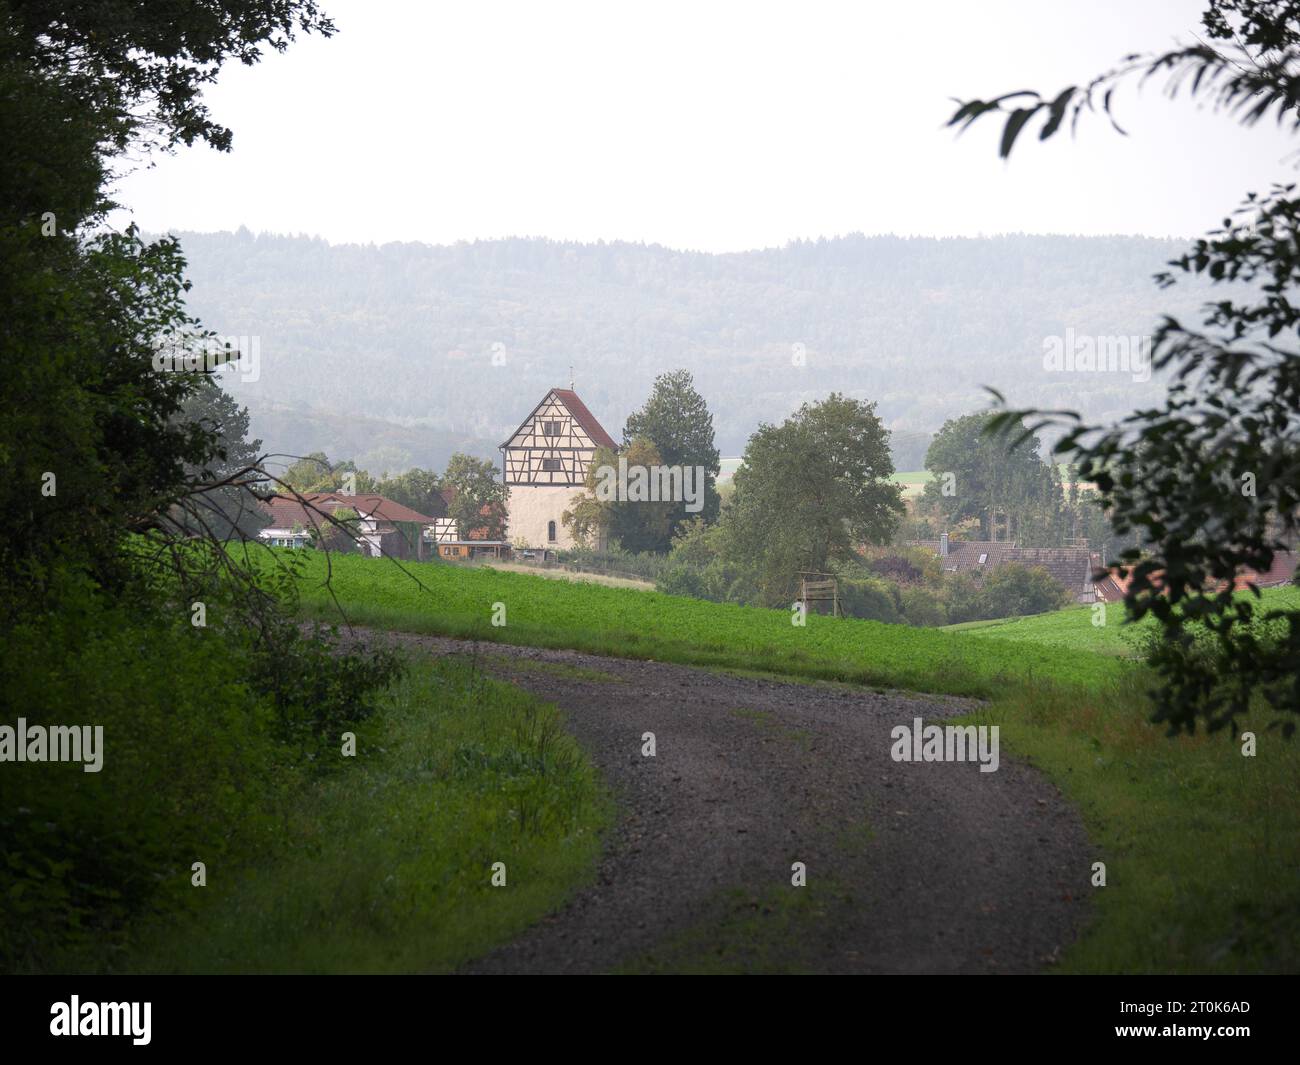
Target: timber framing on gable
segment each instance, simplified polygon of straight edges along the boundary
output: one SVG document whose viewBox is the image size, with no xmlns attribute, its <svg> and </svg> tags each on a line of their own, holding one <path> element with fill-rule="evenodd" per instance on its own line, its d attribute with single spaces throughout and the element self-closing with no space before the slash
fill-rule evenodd
<svg viewBox="0 0 1300 1065">
<path fill-rule="evenodd" d="M 552 389 L 534 409 L 508 441 L 501 445 L 503 482 L 507 485 L 582 486 L 598 445 L 611 446 L 613 441 L 572 391 Z"/>
</svg>

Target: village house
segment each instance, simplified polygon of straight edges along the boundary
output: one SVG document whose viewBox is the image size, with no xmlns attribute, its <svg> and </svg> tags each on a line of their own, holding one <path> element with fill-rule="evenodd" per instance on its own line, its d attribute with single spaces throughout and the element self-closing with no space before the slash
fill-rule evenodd
<svg viewBox="0 0 1300 1065">
<path fill-rule="evenodd" d="M 508 491 L 508 534 L 512 542 L 546 555 L 575 545 L 574 540 L 561 519 L 576 494 L 582 492 L 597 446 L 617 450 L 617 445 L 573 390 L 552 388 L 507 441 L 501 444 L 503 481 Z"/>
<path fill-rule="evenodd" d="M 1279 551 L 1274 554 L 1272 565 L 1266 570 L 1262 571 L 1249 567 L 1243 567 L 1234 581 L 1234 589 L 1239 591 L 1254 586 L 1261 589 L 1285 586 L 1293 582 L 1297 566 L 1297 554 L 1293 551 Z M 1096 557 L 1098 599 L 1105 602 L 1120 602 L 1125 598 L 1131 578 L 1106 572 L 1100 558 Z M 1159 587 L 1159 572 L 1152 575 L 1153 582 Z M 1220 582 L 1217 592 L 1226 589 L 1226 582 Z"/>
<path fill-rule="evenodd" d="M 951 541 L 945 532 L 939 540 L 915 541 L 911 545 L 929 549 L 939 558 L 945 572 L 981 575 L 1007 564 L 1043 569 L 1069 592 L 1076 603 L 1084 604 L 1096 601 L 1097 594 L 1094 582 L 1095 558 L 1086 547 L 1023 548 L 1006 541 Z"/>
<path fill-rule="evenodd" d="M 509 541 L 489 539 L 487 526 L 469 530 L 463 538 L 456 521 L 450 517 L 442 516 L 424 531 L 432 554 L 436 553 L 441 559 L 462 561 L 478 558 L 504 558 L 510 555 Z M 456 497 L 456 490 L 452 488 L 443 488 L 440 493 L 444 504 L 444 515 Z M 483 507 L 480 512 L 484 517 L 488 517 L 488 507 Z"/>
<path fill-rule="evenodd" d="M 353 510 L 357 515 L 356 538 L 361 551 L 373 557 L 383 556 L 421 560 L 429 557 L 428 539 L 425 530 L 445 516 L 445 504 L 440 508 L 442 515 L 425 515 L 379 495 L 351 495 L 335 492 L 306 493 L 300 499 L 293 496 L 276 495 L 263 502 L 263 509 L 270 515 L 270 524 L 259 532 L 259 538 L 273 546 L 300 548 L 318 540 L 326 531 L 335 528 L 330 519 L 338 510 Z"/>
</svg>

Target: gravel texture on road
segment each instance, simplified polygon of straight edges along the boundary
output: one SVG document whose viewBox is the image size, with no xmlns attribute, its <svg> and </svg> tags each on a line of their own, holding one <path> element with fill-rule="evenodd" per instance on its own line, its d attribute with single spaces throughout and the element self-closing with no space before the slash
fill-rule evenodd
<svg viewBox="0 0 1300 1065">
<path fill-rule="evenodd" d="M 737 971 L 874 972 L 1025 972 L 1046 969 L 1079 933 L 1087 918 L 1091 853 L 1080 817 L 1044 775 L 1002 750 L 998 771 L 983 773 L 974 762 L 894 762 L 890 730 L 920 717 L 928 724 L 980 709 L 970 700 L 734 674 L 663 663 L 397 633 L 368 633 L 365 640 L 386 640 L 437 655 L 477 654 L 487 672 L 553 702 L 608 783 L 619 809 L 595 881 L 523 936 L 465 967 L 470 972 Z M 806 888 L 791 884 L 796 861 L 806 866 Z M 654 733 L 656 754 L 641 753 L 646 732 Z"/>
</svg>

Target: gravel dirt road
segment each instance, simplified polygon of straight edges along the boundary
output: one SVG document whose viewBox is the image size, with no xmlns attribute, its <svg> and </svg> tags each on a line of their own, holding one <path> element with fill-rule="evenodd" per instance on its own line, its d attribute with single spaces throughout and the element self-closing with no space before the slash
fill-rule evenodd
<svg viewBox="0 0 1300 1065">
<path fill-rule="evenodd" d="M 982 774 L 975 763 L 892 761 L 890 729 L 919 717 L 930 724 L 978 708 L 967 700 L 736 675 L 683 666 L 495 644 L 476 645 L 487 671 L 559 705 L 570 729 L 605 776 L 619 807 L 596 881 L 520 938 L 467 966 L 468 972 L 739 971 L 883 972 L 1025 972 L 1046 969 L 1086 921 L 1091 854 L 1080 817 L 1046 778 L 1002 749 L 999 770 Z M 475 644 L 436 637 L 370 633 L 365 639 L 389 640 L 439 655 L 473 653 Z M 806 887 L 791 885 L 795 862 L 806 867 Z M 646 732 L 655 735 L 655 757 L 641 754 Z"/>
</svg>

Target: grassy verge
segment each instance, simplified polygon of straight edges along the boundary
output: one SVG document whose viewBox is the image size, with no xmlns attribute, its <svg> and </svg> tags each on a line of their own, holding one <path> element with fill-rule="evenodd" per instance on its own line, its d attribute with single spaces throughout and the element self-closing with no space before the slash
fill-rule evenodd
<svg viewBox="0 0 1300 1065">
<path fill-rule="evenodd" d="M 1083 939 L 1063 955 L 1062 971 L 1092 973 L 1295 972 L 1300 964 L 1300 745 L 1266 729 L 1269 714 L 1261 712 L 1244 726 L 1256 735 L 1256 755 L 1243 757 L 1243 741 L 1224 734 L 1171 737 L 1150 722 L 1143 680 L 1136 674 L 1089 693 L 1045 683 L 1018 686 L 965 720 L 999 725 L 1006 749 L 1042 769 L 1081 811 L 1096 853 L 1088 860 L 1106 863 L 1106 886 L 1089 889 L 1096 916 Z"/>
<path fill-rule="evenodd" d="M 356 757 L 302 792 L 285 812 L 275 853 L 249 868 L 210 866 L 205 898 L 193 916 L 158 924 L 128 958 L 128 970 L 153 972 L 355 972 L 446 971 L 512 937 L 553 908 L 594 873 L 601 831 L 612 810 L 596 773 L 561 725 L 557 710 L 516 689 L 487 679 L 470 664 L 420 659 L 391 691 L 379 713 L 357 734 Z M 505 886 L 492 886 L 493 864 L 505 865 Z"/>
</svg>

